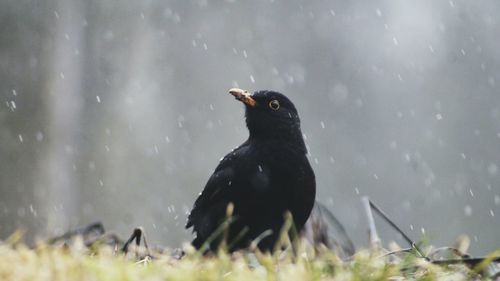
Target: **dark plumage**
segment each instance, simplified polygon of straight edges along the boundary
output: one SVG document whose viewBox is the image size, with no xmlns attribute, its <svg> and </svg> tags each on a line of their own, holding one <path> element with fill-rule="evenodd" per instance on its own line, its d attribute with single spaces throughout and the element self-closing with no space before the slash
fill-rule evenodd
<svg viewBox="0 0 500 281">
<path fill-rule="evenodd" d="M 300 120 L 294 104 L 283 94 L 271 91 L 259 91 L 251 95 L 247 92 L 239 89 L 231 89 L 230 93 L 245 104 L 246 123 L 249 130 L 249 137 L 246 141 L 223 158 L 208 181 L 203 191 L 198 197 L 188 218 L 186 228 L 192 227 L 197 236 L 192 243 L 196 248 L 200 248 L 226 218 L 226 207 L 231 201 L 234 205 L 233 220 L 229 226 L 228 244 L 233 246 L 230 250 L 235 250 L 247 247 L 250 242 L 267 230 L 272 230 L 271 234 L 260 240 L 258 247 L 264 251 L 272 251 L 284 221 L 284 212 L 291 211 L 295 226 L 300 231 L 310 214 L 315 198 L 315 176 L 306 156 L 307 152 L 300 128 Z M 215 250 L 223 237 L 219 236 L 210 243 L 210 249 Z M 242 237 L 240 233 L 245 233 Z"/>
</svg>

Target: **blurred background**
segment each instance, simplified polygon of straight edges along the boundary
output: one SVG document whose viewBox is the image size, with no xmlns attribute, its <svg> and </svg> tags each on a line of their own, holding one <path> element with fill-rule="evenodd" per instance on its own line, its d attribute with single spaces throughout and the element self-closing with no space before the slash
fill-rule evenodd
<svg viewBox="0 0 500 281">
<path fill-rule="evenodd" d="M 426 236 L 433 245 L 448 246 L 462 233 L 471 236 L 471 253 L 480 255 L 500 247 L 500 26 L 498 1 L 340 1 L 268 1 L 133 1 L 1 0 L 0 13 L 0 240 L 19 228 L 26 228 L 28 240 L 62 233 L 71 228 L 97 221 L 124 237 L 140 224 L 146 229 L 152 244 L 175 247 L 192 238 L 184 228 L 188 211 L 221 157 L 247 138 L 242 106 L 226 93 L 234 85 L 249 90 L 271 89 L 286 93 L 298 107 L 311 162 L 317 175 L 318 199 L 327 205 L 344 225 L 358 247 L 367 246 L 367 225 L 360 197 L 366 194 L 387 212 L 415 241 Z M 376 220 L 383 241 L 395 240 L 406 246 L 399 236 L 380 220 Z"/>
</svg>

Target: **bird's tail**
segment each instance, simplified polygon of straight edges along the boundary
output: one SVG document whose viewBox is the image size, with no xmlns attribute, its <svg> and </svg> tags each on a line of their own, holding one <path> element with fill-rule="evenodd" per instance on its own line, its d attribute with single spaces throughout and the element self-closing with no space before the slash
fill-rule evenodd
<svg viewBox="0 0 500 281">
<path fill-rule="evenodd" d="M 191 243 L 193 247 L 194 247 L 198 250 L 202 247 L 205 241 L 199 237 L 196 237 Z"/>
</svg>

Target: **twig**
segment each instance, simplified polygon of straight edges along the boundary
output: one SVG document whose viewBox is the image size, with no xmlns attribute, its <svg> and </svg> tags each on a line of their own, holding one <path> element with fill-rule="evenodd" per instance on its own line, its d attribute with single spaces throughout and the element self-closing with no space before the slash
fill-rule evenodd
<svg viewBox="0 0 500 281">
<path fill-rule="evenodd" d="M 130 243 L 135 240 L 135 242 L 136 246 L 140 246 L 141 237 L 143 237 L 143 241 L 147 256 L 151 256 L 150 253 L 144 230 L 140 227 L 136 228 L 135 228 L 132 234 L 122 247 L 122 250 L 124 253 L 128 253 Z"/>
<path fill-rule="evenodd" d="M 479 264 L 485 260 L 489 259 L 489 257 L 478 257 L 474 258 L 470 258 L 454 259 L 439 260 L 435 260 L 431 261 L 431 263 L 439 265 L 463 264 L 473 267 Z M 500 262 L 500 256 L 498 257 L 491 258 L 490 264 L 492 262 Z"/>
<path fill-rule="evenodd" d="M 429 260 L 429 258 L 425 255 L 424 255 L 422 251 L 415 242 L 398 227 L 387 215 L 370 200 L 366 197 L 363 198 L 367 198 L 365 199 L 369 201 L 369 206 L 370 204 L 371 209 L 375 210 L 384 220 L 402 235 L 403 237 L 419 255 L 427 260 Z"/>
<path fill-rule="evenodd" d="M 379 248 L 381 245 L 381 241 L 379 237 L 377 232 L 373 215 L 371 210 L 370 203 L 371 203 L 368 197 L 364 195 L 361 199 L 365 210 L 368 221 L 369 233 L 369 237 L 372 247 Z"/>
</svg>

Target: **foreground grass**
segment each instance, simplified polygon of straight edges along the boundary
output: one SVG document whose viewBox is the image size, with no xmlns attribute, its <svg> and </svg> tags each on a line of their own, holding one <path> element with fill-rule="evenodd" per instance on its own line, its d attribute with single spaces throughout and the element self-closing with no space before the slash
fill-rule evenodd
<svg viewBox="0 0 500 281">
<path fill-rule="evenodd" d="M 249 254 L 237 253 L 230 255 L 222 253 L 215 257 L 203 257 L 194 252 L 188 254 L 180 260 L 172 258 L 170 254 L 155 254 L 155 260 L 145 259 L 138 261 L 135 254 L 122 255 L 110 247 L 103 246 L 90 250 L 77 241 L 72 247 L 56 247 L 41 245 L 33 249 L 17 243 L 0 243 L 0 280 L 172 280 L 338 280 L 461 280 L 482 279 L 476 272 L 462 265 L 445 267 L 437 266 L 409 255 L 403 258 L 383 257 L 377 251 L 361 251 L 351 261 L 343 262 L 336 256 L 327 252 L 318 255 L 311 249 L 302 249 L 297 256 L 285 253 L 272 255 L 259 253 Z"/>
</svg>

